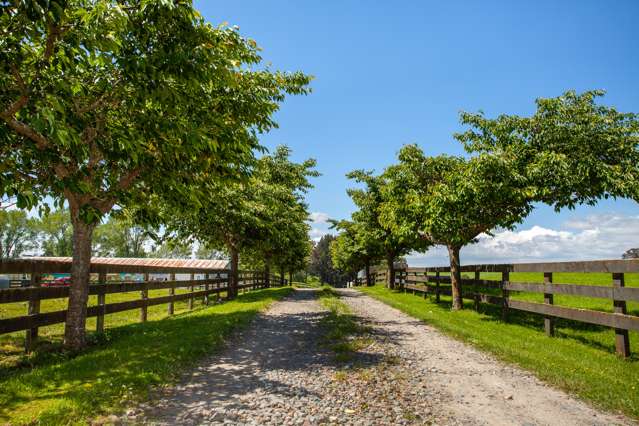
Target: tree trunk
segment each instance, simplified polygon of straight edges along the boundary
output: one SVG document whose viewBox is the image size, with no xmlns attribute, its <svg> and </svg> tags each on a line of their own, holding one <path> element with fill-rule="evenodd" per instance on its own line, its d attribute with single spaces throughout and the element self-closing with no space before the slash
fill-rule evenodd
<svg viewBox="0 0 639 426">
<path fill-rule="evenodd" d="M 393 289 L 395 288 L 395 271 L 394 264 L 395 256 L 389 254 L 388 256 L 387 254 L 388 272 L 387 282 L 388 288 Z"/>
<path fill-rule="evenodd" d="M 293 284 L 293 272 L 291 271 L 289 271 L 289 286 L 292 286 Z"/>
<path fill-rule="evenodd" d="M 228 295 L 227 295 L 229 299 L 234 299 L 238 294 L 239 271 L 238 270 L 239 259 L 239 255 L 238 251 L 236 247 L 231 246 L 229 250 L 231 257 L 231 273 L 229 279 L 229 284 Z"/>
<path fill-rule="evenodd" d="M 264 269 L 265 277 L 265 284 L 266 288 L 269 288 L 270 286 L 270 260 L 268 259 L 266 259 L 265 264 L 265 271 Z"/>
<path fill-rule="evenodd" d="M 451 272 L 452 296 L 452 310 L 459 310 L 463 308 L 461 282 L 460 259 L 460 247 L 448 246 L 449 255 Z"/>
<path fill-rule="evenodd" d="M 373 285 L 371 281 L 370 266 L 370 262 L 371 261 L 367 260 L 365 266 L 366 284 L 369 287 Z"/>
<path fill-rule="evenodd" d="M 66 318 L 64 344 L 68 348 L 74 350 L 82 349 L 86 343 L 86 319 L 89 284 L 92 240 L 92 234 L 95 228 L 96 224 L 86 224 L 79 216 L 79 209 L 72 209 L 71 218 L 73 225 L 73 253 L 71 271 L 71 283 L 69 292 L 67 316 Z"/>
<path fill-rule="evenodd" d="M 285 269 L 283 265 L 280 265 L 280 285 L 282 288 L 285 284 Z"/>
</svg>

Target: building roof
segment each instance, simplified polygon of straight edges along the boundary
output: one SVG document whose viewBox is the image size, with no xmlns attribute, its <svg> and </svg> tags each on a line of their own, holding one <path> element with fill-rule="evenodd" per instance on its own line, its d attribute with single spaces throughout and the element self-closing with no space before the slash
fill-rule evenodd
<svg viewBox="0 0 639 426">
<path fill-rule="evenodd" d="M 113 273 L 123 272 L 134 273 L 202 273 L 210 271 L 218 271 L 227 269 L 229 264 L 228 260 L 194 259 L 169 259 L 147 258 L 119 258 L 93 257 L 91 261 L 91 267 L 90 271 L 96 273 L 100 272 Z M 72 257 L 30 257 L 15 259 L 0 259 L 0 273 L 27 273 L 32 272 L 55 273 L 70 272 Z"/>
</svg>

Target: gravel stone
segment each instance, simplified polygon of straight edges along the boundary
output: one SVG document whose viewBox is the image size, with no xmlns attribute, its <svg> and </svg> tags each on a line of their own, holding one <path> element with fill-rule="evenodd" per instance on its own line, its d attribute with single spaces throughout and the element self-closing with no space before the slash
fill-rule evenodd
<svg viewBox="0 0 639 426">
<path fill-rule="evenodd" d="M 294 425 L 310 426 L 321 425 L 403 425 L 548 424 L 601 425 L 629 423 L 626 419 L 598 412 L 581 402 L 541 383 L 532 375 L 501 363 L 488 356 L 443 335 L 432 328 L 353 289 L 340 289 L 339 293 L 365 327 L 363 338 L 368 343 L 346 363 L 340 363 L 324 343 L 320 321 L 328 312 L 317 302 L 315 289 L 299 289 L 257 317 L 250 327 L 229 341 L 224 351 L 205 360 L 174 387 L 157 391 L 151 401 L 133 408 L 135 419 L 119 419 L 124 423 L 167 425 L 263 425 L 267 426 Z"/>
</svg>

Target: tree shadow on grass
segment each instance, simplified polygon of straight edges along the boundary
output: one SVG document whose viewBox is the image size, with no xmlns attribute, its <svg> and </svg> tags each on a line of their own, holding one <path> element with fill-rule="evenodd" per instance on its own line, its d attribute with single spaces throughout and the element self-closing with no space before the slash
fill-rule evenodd
<svg viewBox="0 0 639 426">
<path fill-rule="evenodd" d="M 563 319 L 558 318 L 554 318 L 555 333 L 555 337 L 560 338 L 570 339 L 593 348 L 604 351 L 611 354 L 615 354 L 614 332 L 611 328 L 602 326 Z M 506 323 L 520 326 L 535 330 L 544 334 L 544 317 L 540 315 L 512 309 L 508 311 Z M 478 321 L 498 323 L 505 323 L 502 314 L 502 308 L 499 306 L 481 303 L 479 307 L 478 313 L 482 314 Z M 429 296 L 429 300 L 437 307 L 443 310 L 451 310 L 452 303 L 448 298 L 440 300 L 436 305 L 433 297 Z M 464 309 L 470 310 L 474 310 L 474 306 L 472 301 L 464 300 Z M 604 342 L 597 338 L 598 333 L 608 333 L 610 337 Z M 627 360 L 631 362 L 639 361 L 639 356 L 633 353 Z M 422 298 L 419 294 L 415 296 Z"/>
<path fill-rule="evenodd" d="M 152 387 L 175 379 L 179 373 L 199 359 L 221 348 L 225 338 L 233 331 L 247 326 L 267 301 L 283 297 L 288 293 L 289 289 L 272 289 L 243 294 L 235 301 L 201 309 L 152 322 L 132 324 L 110 329 L 104 341 L 92 346 L 82 353 L 74 357 L 54 352 L 37 361 L 32 369 L 16 369 L 3 371 L 0 377 L 0 419 L 7 420 L 18 411 L 23 411 L 27 422 L 29 417 L 38 418 L 43 410 L 55 419 L 49 418 L 54 423 L 64 423 L 78 417 L 103 413 L 119 405 L 120 401 L 147 397 Z"/>
</svg>

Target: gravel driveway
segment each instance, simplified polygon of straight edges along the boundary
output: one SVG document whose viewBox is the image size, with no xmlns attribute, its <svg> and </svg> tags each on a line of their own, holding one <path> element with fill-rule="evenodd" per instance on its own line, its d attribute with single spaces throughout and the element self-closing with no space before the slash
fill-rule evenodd
<svg viewBox="0 0 639 426">
<path fill-rule="evenodd" d="M 341 424 L 355 425 L 480 424 L 552 424 L 599 425 L 621 423 L 623 419 L 597 412 L 583 403 L 544 385 L 525 372 L 500 364 L 486 355 L 442 335 L 430 327 L 353 289 L 338 290 L 343 299 L 367 327 L 364 334 L 356 337 L 364 345 L 350 360 L 339 362 L 325 344 L 321 318 L 327 314 L 316 299 L 316 290 L 299 289 L 258 317 L 248 329 L 234 338 L 223 352 L 202 362 L 201 366 L 183 378 L 180 384 L 156 396 L 155 402 L 128 411 L 122 422 L 165 425 L 182 424 L 300 425 Z"/>
<path fill-rule="evenodd" d="M 490 356 L 442 334 L 432 327 L 353 289 L 339 290 L 342 297 L 356 314 L 372 322 L 375 328 L 387 336 L 392 345 L 401 347 L 401 358 L 412 361 L 409 374 L 421 374 L 433 394 L 446 396 L 446 408 L 457 418 L 475 424 L 502 425 L 596 425 L 631 424 L 625 417 L 601 413 L 579 400 L 544 384 L 526 371 L 503 364 Z"/>
</svg>

